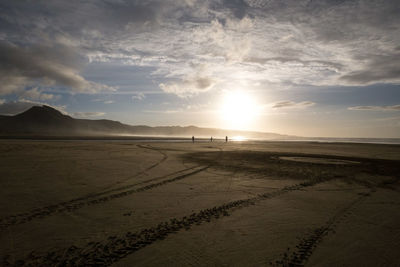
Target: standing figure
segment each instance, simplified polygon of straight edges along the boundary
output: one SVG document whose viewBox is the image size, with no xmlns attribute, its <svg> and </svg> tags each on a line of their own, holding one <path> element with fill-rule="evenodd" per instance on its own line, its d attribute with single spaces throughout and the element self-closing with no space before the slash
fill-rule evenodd
<svg viewBox="0 0 400 267">
<path fill-rule="evenodd" d="M 211 135 L 210 141 L 213 142 L 213 137 Z"/>
<path fill-rule="evenodd" d="M 226 136 L 225 139 L 226 142 L 228 142 L 228 136 Z"/>
<path fill-rule="evenodd" d="M 195 139 L 193 135 L 192 137 L 192 143 L 193 141 L 193 144 Z"/>
</svg>

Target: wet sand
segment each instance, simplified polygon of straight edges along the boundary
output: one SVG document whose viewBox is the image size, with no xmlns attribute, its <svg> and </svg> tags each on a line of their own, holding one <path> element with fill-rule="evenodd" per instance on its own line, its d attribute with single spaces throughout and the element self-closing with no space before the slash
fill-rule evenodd
<svg viewBox="0 0 400 267">
<path fill-rule="evenodd" d="M 0 211 L 0 246 L 2 266 L 218 266 L 398 266 L 400 245 L 400 146 L 390 145 L 296 142 L 228 142 L 180 143 L 96 140 L 98 141 L 57 141 L 1 140 L 0 145 L 0 196 L 2 205 Z"/>
</svg>

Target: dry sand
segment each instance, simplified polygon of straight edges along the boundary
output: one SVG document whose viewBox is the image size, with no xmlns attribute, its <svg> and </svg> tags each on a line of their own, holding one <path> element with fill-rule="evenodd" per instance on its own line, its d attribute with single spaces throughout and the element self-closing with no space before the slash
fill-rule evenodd
<svg viewBox="0 0 400 267">
<path fill-rule="evenodd" d="M 0 144 L 0 194 L 1 202 L 0 217 L 1 265 L 54 266 L 254 266 L 400 266 L 400 235 L 400 146 L 390 145 L 289 142 L 172 143 L 127 141 L 22 141 L 2 140 Z"/>
</svg>

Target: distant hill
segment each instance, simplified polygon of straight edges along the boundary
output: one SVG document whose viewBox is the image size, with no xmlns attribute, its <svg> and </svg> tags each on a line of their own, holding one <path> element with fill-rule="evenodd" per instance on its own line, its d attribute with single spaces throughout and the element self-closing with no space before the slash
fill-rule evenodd
<svg viewBox="0 0 400 267">
<path fill-rule="evenodd" d="M 182 126 L 163 126 L 153 127 L 141 125 L 137 126 L 132 126 L 116 121 L 101 119 L 103 120 L 74 119 L 49 106 L 35 106 L 22 113 L 12 116 L 8 116 L 0 115 L 0 135 L 5 136 L 98 136 L 121 135 L 156 136 L 190 137 L 194 135 L 198 137 L 210 137 L 239 136 L 244 136 L 248 138 L 267 139 L 290 139 L 294 137 L 272 133 L 242 131 L 228 130 L 212 128 L 202 128 L 194 126 L 180 127 Z"/>
</svg>

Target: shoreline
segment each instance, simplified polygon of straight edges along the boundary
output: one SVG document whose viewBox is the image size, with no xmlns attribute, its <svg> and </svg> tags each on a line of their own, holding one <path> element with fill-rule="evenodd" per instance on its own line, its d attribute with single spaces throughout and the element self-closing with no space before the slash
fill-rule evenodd
<svg viewBox="0 0 400 267">
<path fill-rule="evenodd" d="M 192 142 L 191 137 L 157 136 L 79 136 L 69 136 L 35 135 L 22 135 L 20 136 L 8 135 L 6 136 L 0 136 L 0 140 L 9 140 L 52 141 L 126 141 L 149 142 Z M 229 142 L 239 143 L 243 142 L 244 143 L 261 142 L 259 143 L 270 142 L 275 143 L 279 142 L 298 143 L 315 143 L 344 144 L 367 144 L 390 145 L 400 145 L 400 138 L 315 138 L 293 139 L 256 139 L 248 138 L 237 140 L 230 138 Z M 196 142 L 204 143 L 209 142 L 211 143 L 209 137 L 196 137 Z M 224 138 L 213 137 L 213 142 L 225 142 Z"/>
</svg>

